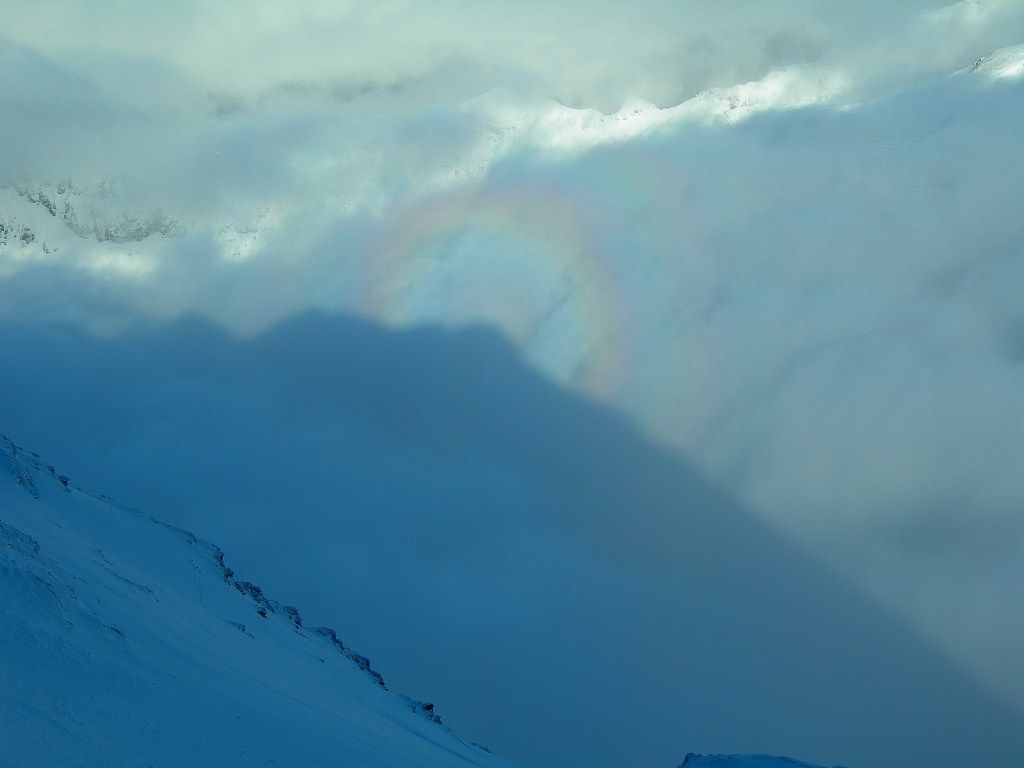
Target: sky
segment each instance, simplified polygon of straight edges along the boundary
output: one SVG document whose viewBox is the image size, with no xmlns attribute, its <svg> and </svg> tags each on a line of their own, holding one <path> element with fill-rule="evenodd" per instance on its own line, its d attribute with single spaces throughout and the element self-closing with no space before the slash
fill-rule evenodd
<svg viewBox="0 0 1024 768">
<path fill-rule="evenodd" d="M 1023 2 L 792 2 L 498 3 L 309 2 L 297 9 L 270 2 L 5 3 L 0 15 L 0 328 L 0 430 L 52 457 L 84 484 L 191 527 L 237 555 L 276 592 L 303 598 L 415 696 L 435 698 L 457 727 L 529 765 L 670 765 L 688 751 L 787 751 L 820 763 L 909 767 L 948 750 L 1019 748 L 985 724 L 1024 719 L 1024 442 L 1024 296 Z M 943 739 L 929 727 L 953 699 L 973 706 Z M 754 575 L 790 598 L 762 616 Z M 841 664 L 856 665 L 859 679 L 830 676 Z M 862 736 L 890 722 L 888 742 Z M 850 615 L 854 640 L 833 623 Z"/>
</svg>

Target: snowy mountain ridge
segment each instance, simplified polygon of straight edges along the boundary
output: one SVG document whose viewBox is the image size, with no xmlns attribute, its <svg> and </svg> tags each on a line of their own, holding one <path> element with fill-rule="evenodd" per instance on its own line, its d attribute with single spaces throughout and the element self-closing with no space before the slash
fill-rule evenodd
<svg viewBox="0 0 1024 768">
<path fill-rule="evenodd" d="M 6 751 L 20 765 L 229 765 L 508 766 L 479 745 L 463 742 L 444 726 L 431 704 L 393 694 L 368 659 L 345 645 L 333 628 L 307 626 L 297 609 L 269 598 L 257 584 L 236 577 L 221 549 L 187 531 L 85 491 L 40 458 L 0 434 L 0 691 L 0 720 L 9 723 Z"/>
<path fill-rule="evenodd" d="M 250 600 L 258 616 L 266 619 L 271 614 L 281 614 L 298 630 L 304 629 L 303 620 L 297 608 L 281 603 L 266 596 L 261 587 L 251 582 L 237 579 L 234 570 L 226 565 L 224 552 L 216 545 L 201 539 L 188 531 L 161 521 L 154 517 L 148 517 L 151 522 L 172 532 L 191 546 L 205 553 L 215 565 L 224 581 Z M 45 479 L 47 474 L 56 480 L 67 493 L 86 493 L 81 488 L 73 484 L 67 476 L 58 474 L 53 466 L 44 464 L 38 454 L 24 451 L 0 433 L 0 456 L 5 456 L 10 462 L 15 480 L 35 499 L 40 499 L 38 479 Z M 327 627 L 315 627 L 308 630 L 327 639 L 342 655 L 351 661 L 385 691 L 389 690 L 381 674 L 374 669 L 367 658 L 347 647 L 338 637 L 334 629 Z M 426 714 L 431 721 L 442 725 L 440 718 L 434 713 L 432 704 L 410 700 L 415 709 Z M 125 507 L 120 508 L 143 518 L 143 512 Z M 114 505 L 114 501 L 100 497 L 104 501 Z"/>
<path fill-rule="evenodd" d="M 994 79 L 1021 77 L 1024 73 L 1024 45 L 1016 45 L 999 49 L 980 59 L 965 71 L 969 73 L 978 73 L 987 75 Z"/>
</svg>

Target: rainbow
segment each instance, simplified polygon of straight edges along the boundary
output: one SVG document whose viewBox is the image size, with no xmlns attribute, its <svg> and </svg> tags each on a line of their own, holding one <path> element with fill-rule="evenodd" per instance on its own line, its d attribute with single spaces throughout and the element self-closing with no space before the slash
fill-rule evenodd
<svg viewBox="0 0 1024 768">
<path fill-rule="evenodd" d="M 627 304 L 619 294 L 615 268 L 594 243 L 585 213 L 565 196 L 534 188 L 527 192 L 472 187 L 424 200 L 390 217 L 381 241 L 361 258 L 360 311 L 379 322 L 397 328 L 428 322 L 456 327 L 481 323 L 498 328 L 540 369 L 561 382 L 604 399 L 614 397 L 623 373 L 621 334 Z"/>
</svg>

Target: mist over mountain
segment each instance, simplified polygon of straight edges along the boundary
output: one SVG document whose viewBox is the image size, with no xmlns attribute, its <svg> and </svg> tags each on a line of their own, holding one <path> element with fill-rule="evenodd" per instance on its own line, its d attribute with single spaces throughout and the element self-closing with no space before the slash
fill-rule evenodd
<svg viewBox="0 0 1024 768">
<path fill-rule="evenodd" d="M 765 753 L 849 766 L 1006 765 L 1019 750 L 1024 710 L 1024 386 L 1024 152 L 1024 6 L 1017 0 L 866 2 L 651 0 L 640 2 L 310 2 L 172 0 L 143 8 L 69 0 L 11 1 L 0 10 L 0 430 L 92 488 L 224 547 L 237 568 L 370 654 L 396 688 L 429 694 L 455 730 L 529 766 L 657 766 Z M 187 573 L 174 550 L 144 566 Z M 167 622 L 138 619 L 139 632 L 162 633 Z M 61 578 L 95 581 L 94 563 Z M 266 654 L 292 653 L 274 639 Z"/>
<path fill-rule="evenodd" d="M 242 572 L 257 573 L 270 594 L 288 594 L 314 622 L 341 627 L 356 648 L 373 649 L 381 670 L 403 690 L 427 691 L 455 728 L 526 764 L 669 765 L 685 752 L 771 752 L 868 765 L 927 766 L 956 751 L 965 765 L 990 766 L 1009 759 L 1020 746 L 1020 717 L 972 680 L 925 637 L 817 559 L 804 553 L 671 451 L 652 442 L 615 411 L 562 390 L 534 372 L 504 338 L 487 329 L 391 331 L 342 316 L 306 315 L 242 342 L 199 320 L 153 326 L 103 341 L 66 329 L 6 325 L 0 337 L 19 365 L 5 376 L 0 393 L 12 414 L 12 435 L 31 431 L 68 472 L 93 478 L 113 495 L 209 536 L 228 549 Z M 616 730 L 615 744 L 592 740 L 593 728 Z M 73 370 L 96 387 L 68 386 L 65 370 Z"/>
</svg>

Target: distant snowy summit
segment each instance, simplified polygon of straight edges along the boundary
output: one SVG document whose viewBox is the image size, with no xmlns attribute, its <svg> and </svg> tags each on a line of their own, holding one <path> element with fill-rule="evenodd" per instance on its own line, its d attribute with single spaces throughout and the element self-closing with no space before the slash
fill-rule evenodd
<svg viewBox="0 0 1024 768">
<path fill-rule="evenodd" d="M 690 753 L 684 759 L 679 768 L 822 768 L 821 766 L 817 766 L 784 757 L 775 757 L 763 755 L 703 755 Z"/>
<path fill-rule="evenodd" d="M 985 74 L 995 78 L 1016 78 L 1024 75 L 1024 44 L 1002 48 L 980 59 L 972 66 L 966 70 L 970 73 Z"/>
</svg>

